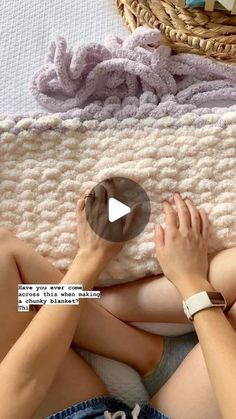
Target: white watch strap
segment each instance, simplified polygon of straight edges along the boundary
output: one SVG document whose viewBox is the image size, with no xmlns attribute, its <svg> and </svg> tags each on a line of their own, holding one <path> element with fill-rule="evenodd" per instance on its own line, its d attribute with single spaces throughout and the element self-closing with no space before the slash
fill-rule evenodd
<svg viewBox="0 0 236 419">
<path fill-rule="evenodd" d="M 192 318 L 193 315 L 199 311 L 203 309 L 212 307 L 213 304 L 212 303 L 207 293 L 208 292 L 203 291 L 193 295 L 183 302 L 186 304 L 184 308 L 187 309 L 188 314 L 186 313 L 188 317 L 188 318 Z"/>
<path fill-rule="evenodd" d="M 193 320 L 193 315 L 202 310 L 212 307 L 220 307 L 224 309 L 225 309 L 227 305 L 226 301 L 224 297 L 221 293 L 215 292 L 216 293 L 212 292 L 209 293 L 211 297 L 211 298 L 209 297 L 208 292 L 204 291 L 202 291 L 188 298 L 187 300 L 183 301 L 183 305 L 184 311 L 189 320 Z M 219 294 L 221 298 L 219 300 Z M 213 300 L 211 300 L 212 297 Z"/>
</svg>

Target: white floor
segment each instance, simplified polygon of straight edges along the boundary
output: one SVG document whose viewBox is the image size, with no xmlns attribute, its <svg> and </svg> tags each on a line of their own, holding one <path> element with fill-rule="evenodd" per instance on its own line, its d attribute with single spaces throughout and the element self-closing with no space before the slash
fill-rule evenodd
<svg viewBox="0 0 236 419">
<path fill-rule="evenodd" d="M 60 35 L 67 39 L 70 46 L 78 42 L 85 43 L 89 41 L 102 41 L 110 32 L 122 36 L 129 33 L 120 16 L 117 12 L 114 0 L 22 0 L 1 0 L 0 7 L 0 112 L 19 113 L 40 110 L 39 106 L 32 97 L 29 90 L 29 84 L 33 73 L 42 64 L 49 42 Z"/>
</svg>

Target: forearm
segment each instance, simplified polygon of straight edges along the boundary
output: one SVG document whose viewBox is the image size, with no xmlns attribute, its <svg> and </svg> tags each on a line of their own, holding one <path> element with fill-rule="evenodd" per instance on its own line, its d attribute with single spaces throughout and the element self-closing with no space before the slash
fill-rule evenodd
<svg viewBox="0 0 236 419">
<path fill-rule="evenodd" d="M 11 402 L 12 399 L 17 400 L 16 406 L 18 411 L 24 412 L 24 418 L 30 417 L 38 406 L 46 394 L 52 382 L 57 370 L 67 351 L 71 343 L 75 330 L 77 326 L 81 309 L 85 301 L 83 298 L 78 306 L 70 305 L 60 305 L 54 306 L 46 305 L 41 308 L 27 328 L 3 360 L 0 367 L 0 392 L 1 396 L 0 411 L 0 417 L 7 417 L 4 409 L 7 405 L 9 417 L 13 417 L 13 412 L 9 415 L 9 408 L 15 409 Z M 94 283 L 104 267 L 98 256 L 94 257 L 85 253 L 78 253 L 69 270 L 61 282 L 61 284 L 82 284 L 84 288 L 88 289 L 93 287 Z"/>
<path fill-rule="evenodd" d="M 200 311 L 194 315 L 194 324 L 200 343 L 203 353 L 213 389 L 224 419 L 234 419 L 236 416 L 236 406 L 235 402 L 236 386 L 236 333 L 220 308 L 213 308 Z M 196 293 L 205 290 L 214 290 L 209 283 L 203 282 L 193 286 L 188 285 L 181 288 L 180 292 L 183 300 Z"/>
</svg>

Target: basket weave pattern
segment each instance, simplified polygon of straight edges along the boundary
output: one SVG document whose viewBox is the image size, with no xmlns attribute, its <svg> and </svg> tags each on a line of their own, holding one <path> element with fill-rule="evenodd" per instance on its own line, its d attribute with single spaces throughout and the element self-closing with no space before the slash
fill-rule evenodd
<svg viewBox="0 0 236 419">
<path fill-rule="evenodd" d="M 207 12 L 200 8 L 182 8 L 176 5 L 175 0 L 116 0 L 117 7 L 125 22 L 132 32 L 136 27 L 144 25 L 154 28 L 158 28 L 161 32 L 163 37 L 163 43 L 170 46 L 176 53 L 185 52 L 189 52 L 214 58 L 218 60 L 223 60 L 235 65 L 236 63 L 236 16 L 224 11 Z"/>
</svg>

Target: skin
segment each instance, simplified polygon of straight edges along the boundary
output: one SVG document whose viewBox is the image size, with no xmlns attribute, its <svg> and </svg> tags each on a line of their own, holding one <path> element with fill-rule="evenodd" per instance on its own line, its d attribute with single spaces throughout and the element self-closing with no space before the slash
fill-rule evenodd
<svg viewBox="0 0 236 419">
<path fill-rule="evenodd" d="M 116 318 L 96 303 L 90 303 L 88 299 L 84 305 L 70 310 L 66 316 L 59 311 L 56 324 L 51 324 L 50 334 L 43 335 L 44 328 L 38 326 L 43 325 L 47 318 L 47 312 L 39 318 L 39 314 L 49 306 L 42 307 L 37 313 L 36 307 L 31 313 L 17 313 L 13 302 L 16 294 L 16 284 L 22 282 L 27 283 L 40 283 L 42 277 L 48 279 L 43 283 L 54 283 L 68 280 L 73 282 L 74 278 L 78 278 L 78 272 L 81 281 L 81 266 L 85 265 L 85 286 L 92 285 L 86 282 L 88 275 L 94 282 L 99 274 L 97 265 L 104 266 L 114 254 L 120 250 L 117 245 L 113 246 L 111 251 L 109 244 L 94 236 L 88 227 L 83 212 L 84 204 L 80 202 L 78 208 L 79 215 L 78 220 L 80 232 L 84 238 L 84 246 L 80 244 L 84 252 L 77 254 L 78 258 L 73 262 L 68 279 L 64 277 L 42 257 L 36 253 L 28 246 L 6 231 L 2 231 L 1 250 L 1 269 L 0 273 L 1 283 L 0 303 L 1 317 L 8 322 L 1 324 L 0 331 L 2 337 L 0 348 L 2 361 L 0 372 L 0 387 L 3 378 L 9 380 L 11 388 L 12 373 L 16 385 L 19 377 L 22 381 L 18 384 L 17 393 L 24 405 L 28 401 L 31 384 L 36 382 L 42 392 L 46 385 L 39 385 L 40 380 L 45 379 L 47 383 L 51 380 L 45 397 L 40 393 L 41 402 L 34 402 L 34 414 L 22 412 L 22 417 L 41 417 L 75 403 L 98 395 L 107 394 L 105 386 L 88 365 L 75 353 L 70 345 L 71 341 L 92 351 L 120 360 L 127 363 L 135 368 L 143 375 L 149 372 L 160 359 L 162 338 L 133 328 Z M 168 405 L 173 403 L 173 394 L 175 401 L 175 408 L 174 417 L 191 417 L 182 415 L 183 411 L 187 414 L 188 408 L 192 409 L 194 404 L 201 407 L 202 415 L 197 417 L 218 418 L 220 415 L 211 386 L 200 347 L 198 344 L 172 377 L 151 402 L 156 407 L 169 414 Z M 25 376 L 21 370 L 25 373 L 24 367 L 25 351 L 28 347 L 27 353 L 33 349 L 31 343 L 33 318 L 35 323 L 39 321 L 34 339 L 40 338 L 42 352 L 33 353 L 31 357 L 27 357 L 28 361 L 25 367 L 29 372 L 34 364 L 34 376 Z M 43 362 L 50 366 L 54 379 L 44 375 L 41 370 L 39 376 L 35 375 L 35 358 L 40 366 L 39 358 L 44 354 Z M 2 417 L 13 417 L 6 400 L 12 400 L 8 395 L 3 396 L 1 391 L 1 408 L 6 410 L 0 412 Z M 53 371 L 46 355 L 43 350 L 45 346 L 45 339 L 49 339 L 48 344 L 52 344 L 52 351 L 55 367 Z M 214 258 L 209 266 L 222 266 L 223 260 L 228 258 L 233 264 L 233 257 L 229 258 L 226 250 L 224 255 L 219 255 Z M 189 373 L 195 364 L 199 373 L 193 385 L 188 385 L 188 381 L 193 380 Z M 106 325 L 106 334 L 101 337 L 98 333 L 92 336 L 103 321 Z M 91 260 L 92 272 L 86 272 L 88 263 L 84 264 L 84 259 L 88 260 L 90 254 L 99 255 Z M 65 343 L 63 327 L 71 321 L 71 328 Z M 235 309 L 233 304 L 228 314 L 228 318 L 233 322 L 235 318 Z M 55 356 L 55 351 L 63 339 L 64 345 L 60 353 Z M 185 401 L 175 393 L 188 394 L 188 407 Z M 144 298 L 139 311 L 146 315 L 146 306 Z M 200 276 L 192 276 L 203 285 L 209 285 L 204 277 L 204 284 L 200 280 Z M 212 280 L 218 281 L 217 275 L 214 276 L 214 269 L 210 269 Z M 136 351 L 137 344 L 143 349 L 138 352 L 143 356 L 137 356 Z M 94 322 L 95 326 L 90 335 L 86 333 Z M 25 336 L 24 330 L 31 322 L 31 328 Z M 228 282 L 227 273 L 224 272 L 224 283 Z M 175 285 L 170 284 L 166 277 L 161 277 L 168 283 L 175 289 Z M 124 335 L 126 344 L 124 349 L 122 343 Z M 21 353 L 23 365 L 18 361 Z M 200 389 L 204 388 L 208 393 L 202 391 L 195 393 Z M 19 347 L 20 335 L 23 342 Z M 118 331 L 120 339 L 115 339 Z M 154 282 L 159 284 L 160 278 Z M 156 321 L 160 320 L 157 313 Z M 12 299 L 8 298 L 11 292 Z M 109 258 L 104 257 L 109 253 Z M 52 335 L 54 340 L 49 340 Z M 139 291 L 142 292 L 142 284 Z M 17 412 L 19 418 L 19 406 Z M 229 324 L 223 315 L 224 320 Z M 104 253 L 100 252 L 104 248 Z M 45 374 L 49 372 L 45 369 Z M 65 396 L 65 387 L 67 391 Z"/>
<path fill-rule="evenodd" d="M 83 359 L 78 356 L 68 344 L 74 338 L 74 343 L 79 343 L 77 336 L 75 324 L 78 325 L 83 307 L 87 301 L 82 299 L 83 305 L 67 307 L 67 318 L 64 312 L 65 306 L 58 306 L 57 310 L 53 310 L 53 306 L 44 306 L 37 311 L 35 307 L 31 313 L 17 313 L 15 304 L 16 298 L 17 284 L 31 276 L 38 284 L 46 276 L 49 282 L 58 282 L 59 277 L 58 272 L 48 262 L 26 245 L 7 232 L 2 230 L 1 263 L 1 320 L 1 355 L 2 361 L 0 365 L 0 416 L 5 418 L 12 417 L 17 413 L 17 417 L 43 417 L 80 401 L 99 395 L 108 394 L 105 386 Z M 116 319 L 100 307 L 93 304 L 89 314 L 87 323 L 79 330 L 80 340 L 84 338 L 84 346 L 107 356 L 113 356 L 128 363 L 142 373 L 146 372 L 154 365 L 161 354 L 161 338 L 133 328 Z M 109 261 L 120 249 L 123 245 L 106 242 L 93 233 L 86 222 L 84 207 L 84 199 L 78 203 L 78 227 L 80 231 L 80 249 L 67 275 L 60 282 L 67 281 L 71 283 L 79 281 L 86 288 L 92 288 L 94 282 Z M 109 335 L 98 333 L 105 324 L 114 333 Z M 120 339 L 121 335 L 131 343 L 126 350 L 122 345 Z M 68 322 L 72 325 L 65 335 L 67 339 L 65 343 L 63 330 Z M 113 346 L 110 350 L 105 339 L 113 339 Z M 90 328 L 90 336 L 86 331 L 97 318 L 97 324 Z M 49 317 L 51 323 L 50 334 L 44 325 L 49 323 Z M 137 345 L 144 351 L 139 354 L 135 354 Z M 14 396 L 15 404 L 11 407 L 10 400 Z M 42 348 L 47 347 L 48 359 Z M 55 364 L 55 368 L 51 367 L 52 356 Z M 96 345 L 91 346 L 97 336 Z M 117 355 L 120 347 L 121 357 Z M 43 363 L 46 368 L 39 367 Z M 33 358 L 31 363 L 29 353 Z M 34 343 L 32 348 L 32 335 Z M 54 352 L 61 350 L 58 354 Z"/>
<path fill-rule="evenodd" d="M 176 287 L 163 275 L 158 275 L 145 278 L 141 278 L 130 283 L 112 286 L 107 288 L 102 288 L 102 298 L 97 302 L 118 318 L 126 322 L 155 322 L 157 321 L 165 323 L 189 323 L 183 311 L 181 297 Z M 222 292 L 227 301 L 228 309 L 232 308 L 231 313 L 235 312 L 233 305 L 236 299 L 236 282 L 235 278 L 236 266 L 236 248 L 234 247 L 212 255 L 208 259 L 209 267 L 207 276 L 208 280 L 216 290 Z"/>
<path fill-rule="evenodd" d="M 206 254 L 208 233 L 208 223 L 206 215 L 204 211 L 199 213 L 194 206 L 189 200 L 183 201 L 178 194 L 175 196 L 177 207 L 177 213 L 173 210 L 172 206 L 168 203 L 164 205 L 166 216 L 166 227 L 165 232 L 159 225 L 157 230 L 156 243 L 157 256 L 160 263 L 165 274 L 175 286 L 183 299 L 203 290 L 215 290 L 207 281 L 207 273 L 208 267 Z M 210 380 L 222 417 L 229 419 L 236 417 L 236 409 L 235 400 L 236 384 L 235 380 L 236 372 L 236 359 L 235 355 L 236 347 L 236 335 L 234 329 L 227 320 L 221 309 L 211 308 L 199 312 L 194 315 L 194 327 L 197 332 Z M 161 391 L 151 400 L 151 404 L 164 407 Z M 170 261 L 170 255 L 175 247 L 175 254 Z M 178 413 L 173 413 L 174 418 L 180 417 Z M 225 383 L 227 383 L 227 391 L 225 391 Z M 166 406 L 165 411 L 171 410 Z M 182 417 L 187 417 L 185 413 Z M 162 389 L 164 392 L 164 385 Z"/>
</svg>

